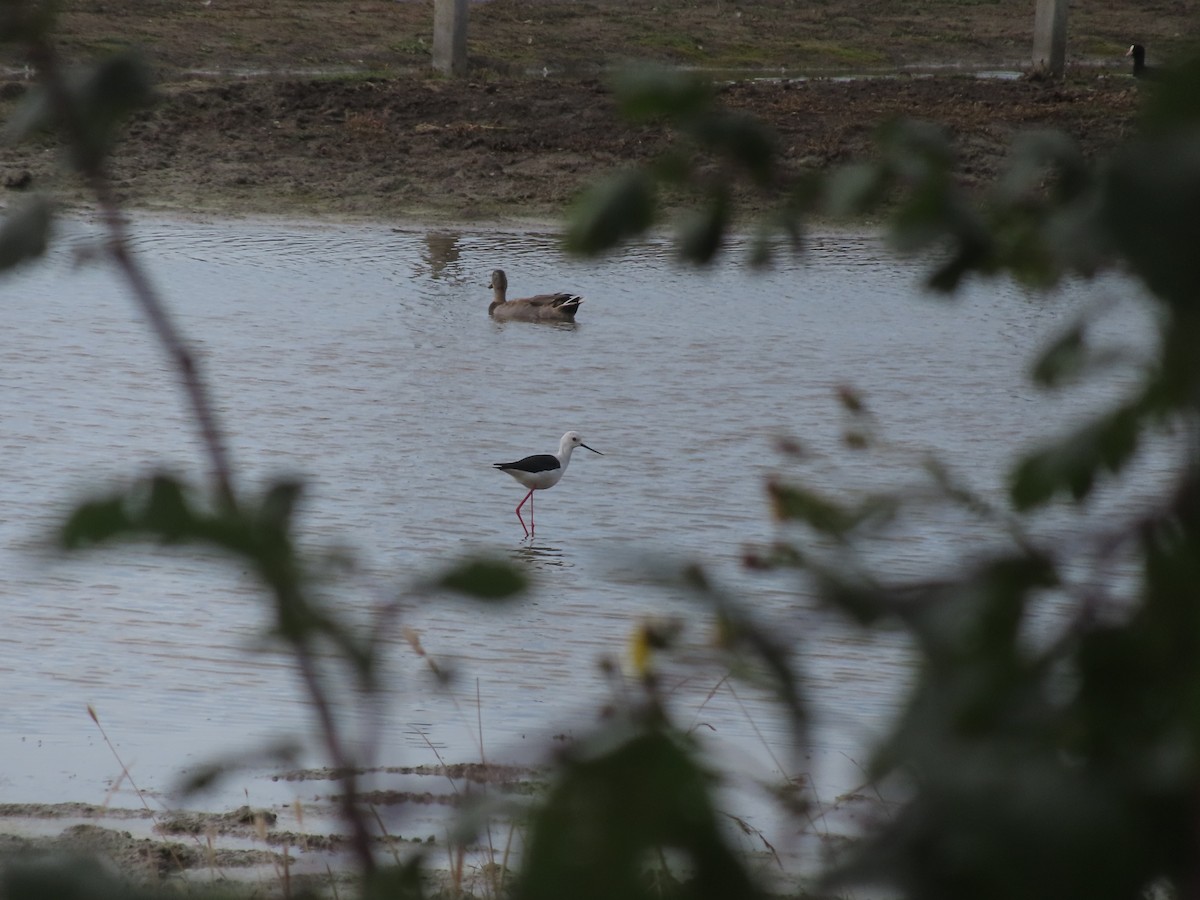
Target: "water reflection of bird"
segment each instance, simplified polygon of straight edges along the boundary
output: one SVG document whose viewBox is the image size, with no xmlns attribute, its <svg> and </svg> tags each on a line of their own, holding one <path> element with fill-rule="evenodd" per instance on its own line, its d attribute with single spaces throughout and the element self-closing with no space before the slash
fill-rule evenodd
<svg viewBox="0 0 1200 900">
<path fill-rule="evenodd" d="M 459 260 L 461 252 L 459 244 L 461 235 L 455 233 L 430 233 L 425 236 L 425 242 L 427 250 L 426 257 L 432 276 L 436 278 L 443 276 L 448 268 L 454 267 Z"/>
<path fill-rule="evenodd" d="M 1145 48 L 1140 44 L 1134 43 L 1126 53 L 1126 57 L 1132 57 L 1133 63 L 1133 69 L 1132 73 L 1134 77 L 1151 79 L 1157 77 L 1157 69 L 1146 64 L 1145 59 Z"/>
<path fill-rule="evenodd" d="M 511 550 L 514 558 L 529 566 L 543 569 L 552 567 L 557 568 L 572 568 L 575 564 L 564 552 L 563 547 L 536 544 L 531 541 Z"/>
<path fill-rule="evenodd" d="M 492 272 L 490 285 L 494 293 L 494 298 L 489 308 L 489 314 L 496 319 L 535 322 L 573 322 L 583 298 L 577 295 L 566 293 L 543 294 L 521 299 L 506 300 L 507 278 L 503 270 L 497 269 Z"/>
<path fill-rule="evenodd" d="M 515 462 L 494 464 L 495 468 L 508 473 L 529 490 L 516 509 L 516 514 L 528 538 L 533 532 L 534 514 L 532 498 L 534 491 L 549 489 L 560 481 L 570 461 L 572 452 L 575 447 L 583 447 L 599 455 L 603 454 L 585 444 L 578 432 L 570 431 L 562 436 L 558 452 L 554 454 L 538 454 L 526 457 Z M 530 501 L 530 523 L 527 527 L 521 515 L 521 509 L 527 501 Z"/>
</svg>

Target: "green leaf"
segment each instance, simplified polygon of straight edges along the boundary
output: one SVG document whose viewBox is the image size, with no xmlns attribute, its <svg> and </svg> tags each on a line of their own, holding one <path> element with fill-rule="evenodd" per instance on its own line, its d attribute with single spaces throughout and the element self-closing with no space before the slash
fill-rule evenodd
<svg viewBox="0 0 1200 900">
<path fill-rule="evenodd" d="M 667 184 L 679 185 L 686 184 L 693 176 L 695 172 L 694 154 L 685 152 L 681 149 L 676 148 L 665 151 L 649 163 L 647 167 L 649 174 L 660 182 Z"/>
<path fill-rule="evenodd" d="M 71 514 L 61 531 L 60 540 L 64 548 L 70 550 L 79 549 L 110 540 L 132 530 L 132 523 L 125 509 L 125 496 L 119 495 L 82 504 Z"/>
<path fill-rule="evenodd" d="M 193 536 L 196 531 L 197 518 L 189 507 L 182 483 L 168 476 L 157 476 L 151 480 L 149 498 L 142 513 L 141 522 L 144 527 L 164 540 L 175 541 Z"/>
<path fill-rule="evenodd" d="M 364 900 L 425 900 L 429 897 L 444 895 L 440 890 L 431 895 L 429 886 L 434 879 L 425 871 L 425 856 L 420 851 L 408 854 L 401 864 L 381 868 L 363 878 L 359 896 Z"/>
<path fill-rule="evenodd" d="M 1039 224 L 1038 235 L 1041 244 L 1033 253 L 1049 261 L 1044 269 L 1050 277 L 1042 278 L 1042 283 L 1048 285 L 1057 279 L 1063 270 L 1074 271 L 1089 277 L 1114 263 L 1116 256 L 1110 231 L 1103 222 L 1101 198 L 1093 174 L 1090 170 L 1087 174 L 1089 183 L 1081 195 L 1051 210 Z M 1031 269 L 1041 261 L 1035 258 L 1031 266 L 1023 267 L 1019 258 L 1013 270 L 1020 277 L 1026 277 L 1022 269 Z"/>
<path fill-rule="evenodd" d="M 719 193 L 711 198 L 707 206 L 701 209 L 692 209 L 683 214 L 678 230 L 680 255 L 685 261 L 701 264 L 705 264 L 711 261 L 719 250 L 728 224 L 729 210 L 728 200 L 723 193 Z"/>
<path fill-rule="evenodd" d="M 1067 380 L 1079 374 L 1087 357 L 1083 326 L 1078 324 L 1069 329 L 1056 340 L 1039 356 L 1033 367 L 1032 376 L 1035 383 L 1045 387 L 1057 387 Z"/>
<path fill-rule="evenodd" d="M 676 737 L 664 731 L 636 733 L 613 746 L 613 740 L 601 744 L 602 752 L 569 761 L 531 822 L 522 868 L 513 891 L 514 900 L 615 900 L 649 900 L 664 897 L 754 900 L 764 895 L 747 872 L 745 856 L 731 849 L 713 803 L 708 775 Z M 648 878 L 647 864 L 662 860 L 656 871 L 660 878 L 688 877 L 687 882 L 665 893 Z M 664 848 L 683 858 L 683 870 L 674 874 L 665 868 Z"/>
<path fill-rule="evenodd" d="M 12 42 L 26 45 L 44 40 L 54 25 L 58 4 L 49 0 L 25 0 L 1 0 L 0 5 L 0 42 Z"/>
<path fill-rule="evenodd" d="M 979 516 L 991 516 L 994 511 L 989 502 L 957 478 L 953 472 L 940 460 L 932 455 L 922 460 L 922 467 L 948 501 Z"/>
<path fill-rule="evenodd" d="M 86 900 L 152 900 L 158 892 L 134 883 L 92 847 L 89 853 L 80 839 L 73 850 L 63 848 L 42 853 L 27 851 L 7 852 L 4 869 L 0 873 L 0 894 L 7 898 L 25 898 L 29 900 L 49 900 L 53 898 L 72 898 Z M 145 848 L 132 852 L 148 852 Z"/>
<path fill-rule="evenodd" d="M 52 230 L 53 221 L 52 206 L 49 200 L 43 197 L 38 197 L 9 212 L 0 226 L 0 272 L 42 255 L 48 245 Z"/>
<path fill-rule="evenodd" d="M 884 126 L 880 131 L 880 140 L 885 158 L 897 175 L 906 180 L 923 181 L 934 175 L 944 176 L 952 169 L 954 158 L 948 134 L 944 128 L 932 123 L 903 119 L 898 119 Z"/>
<path fill-rule="evenodd" d="M 512 599 L 528 588 L 528 577 L 524 572 L 506 561 L 478 558 L 462 562 L 441 574 L 436 580 L 437 587 L 480 600 L 492 601 Z"/>
<path fill-rule="evenodd" d="M 930 179 L 914 186 L 891 217 L 889 238 L 893 246 L 902 253 L 915 253 L 946 237 L 952 229 L 952 187 L 949 182 L 939 179 Z"/>
<path fill-rule="evenodd" d="M 203 760 L 183 773 L 176 785 L 177 791 L 187 797 L 210 789 L 233 774 L 250 770 L 259 770 L 269 767 L 275 770 L 301 765 L 303 757 L 301 744 L 292 739 L 280 738 L 253 750 L 236 752 L 217 758 Z M 248 823 L 253 821 L 253 811 L 243 808 Z"/>
<path fill-rule="evenodd" d="M 140 58 L 132 54 L 119 54 L 106 59 L 87 71 L 71 85 L 72 113 L 77 119 L 77 128 L 73 134 L 72 157 L 75 164 L 81 171 L 91 171 L 102 162 L 115 142 L 118 130 L 130 113 L 149 105 L 153 97 L 152 80 L 149 71 Z"/>
<path fill-rule="evenodd" d="M 1034 453 L 1022 460 L 1011 477 L 1010 493 L 1017 508 L 1023 510 L 1046 503 L 1059 493 L 1069 494 L 1077 502 L 1089 494 L 1099 473 L 1104 470 L 1116 473 L 1132 455 L 1137 446 L 1140 418 L 1137 407 L 1122 407 L 1077 431 L 1051 448 Z"/>
<path fill-rule="evenodd" d="M 798 255 L 804 250 L 804 236 L 802 215 L 799 209 L 785 205 L 760 218 L 756 225 L 751 241 L 749 260 L 752 267 L 764 268 L 770 265 L 775 254 L 781 245 L 794 255 Z"/>
<path fill-rule="evenodd" d="M 51 126 L 54 120 L 53 109 L 49 94 L 44 85 L 37 84 L 27 91 L 17 106 L 0 128 L 0 141 L 4 144 L 15 144 L 28 137 L 34 132 Z"/>
<path fill-rule="evenodd" d="M 148 480 L 138 482 L 107 497 L 82 504 L 70 517 L 64 526 L 61 537 L 63 545 L 68 549 L 75 549 L 123 537 L 150 537 L 167 542 L 178 542 L 199 537 L 203 530 L 196 515 L 190 507 L 183 484 L 169 476 L 159 474 Z"/>
<path fill-rule="evenodd" d="M 755 269 L 764 269 L 771 264 L 773 253 L 772 239 L 774 235 L 769 228 L 759 227 L 751 240 L 749 259 L 751 267 Z"/>
<path fill-rule="evenodd" d="M 991 244 L 982 232 L 972 232 L 968 230 L 954 234 L 957 244 L 950 258 L 935 269 L 927 279 L 928 286 L 935 291 L 948 294 L 956 291 L 963 279 L 972 272 L 990 270 L 994 264 L 990 254 Z"/>
<path fill-rule="evenodd" d="M 586 255 L 596 255 L 617 245 L 626 239 L 640 235 L 653 224 L 655 205 L 655 192 L 653 180 L 647 173 L 639 170 L 628 170 L 612 176 L 590 187 L 576 203 L 570 215 L 564 244 L 569 252 Z"/>
<path fill-rule="evenodd" d="M 1075 195 L 1085 180 L 1085 161 L 1077 142 L 1064 132 L 1053 130 L 1024 132 L 1015 139 L 1006 171 L 993 188 L 995 199 L 1007 204 L 1025 200 L 1038 195 L 1042 190 L 1049 174 L 1053 174 L 1061 196 L 1068 198 Z"/>
<path fill-rule="evenodd" d="M 1172 130 L 1185 123 L 1200 123 L 1200 53 L 1193 52 L 1189 57 L 1173 63 L 1162 71 L 1163 76 L 1150 86 L 1144 112 L 1143 121 L 1149 131 Z"/>
<path fill-rule="evenodd" d="M 775 518 L 784 521 L 801 521 L 819 531 L 839 536 L 850 530 L 858 522 L 858 517 L 845 508 L 823 498 L 814 492 L 799 486 L 773 481 L 768 483 L 767 488 Z"/>
<path fill-rule="evenodd" d="M 634 121 L 662 118 L 679 120 L 700 115 L 710 109 L 713 103 L 713 92 L 708 80 L 695 73 L 653 66 L 634 66 L 619 73 L 614 82 L 620 113 Z"/>
<path fill-rule="evenodd" d="M 826 179 L 824 186 L 824 207 L 830 215 L 841 217 L 861 214 L 874 209 L 885 199 L 891 186 L 890 170 L 879 162 L 849 164 L 836 170 Z"/>
<path fill-rule="evenodd" d="M 1120 251 L 1155 294 L 1175 304 L 1192 305 L 1200 298 L 1200 253 L 1196 252 L 1195 234 L 1200 234 L 1200 126 L 1157 137 L 1133 142 L 1115 157 L 1105 182 L 1105 221 Z"/>
<path fill-rule="evenodd" d="M 137 482 L 108 496 L 82 504 L 64 526 L 61 539 L 66 548 L 73 549 L 119 538 L 151 540 L 167 543 L 193 542 L 221 549 L 247 558 L 264 571 L 280 564 L 281 557 L 291 557 L 287 533 L 281 522 L 259 511 L 255 514 L 231 512 L 222 507 L 215 512 L 196 500 L 196 495 L 187 485 L 171 476 L 161 474 Z"/>
<path fill-rule="evenodd" d="M 295 512 L 295 508 L 303 490 L 303 483 L 292 480 L 285 480 L 273 484 L 268 490 L 261 503 L 259 517 L 263 521 L 285 529 L 289 526 Z"/>
<path fill-rule="evenodd" d="M 769 185 L 773 171 L 776 141 L 773 132 L 751 116 L 738 112 L 715 112 L 695 118 L 687 128 L 702 146 L 730 159 L 747 170 L 754 181 L 761 185 Z"/>
</svg>

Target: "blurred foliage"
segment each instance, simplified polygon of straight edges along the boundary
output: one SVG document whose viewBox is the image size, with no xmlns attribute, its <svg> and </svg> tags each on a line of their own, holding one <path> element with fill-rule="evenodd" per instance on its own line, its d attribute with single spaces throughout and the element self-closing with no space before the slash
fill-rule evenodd
<svg viewBox="0 0 1200 900">
<path fill-rule="evenodd" d="M 115 145 L 125 120 L 134 112 L 149 105 L 153 99 L 150 73 L 139 56 L 123 54 L 108 58 L 94 66 L 65 77 L 57 85 L 39 84 L 24 100 L 16 113 L 5 125 L 3 136 L 5 142 L 19 141 L 40 130 L 64 130 L 72 164 L 81 174 L 90 175 L 98 172 Z"/>
<path fill-rule="evenodd" d="M 620 73 L 615 86 L 619 109 L 633 121 L 663 121 L 679 135 L 678 145 L 661 156 L 646 170 L 626 170 L 596 184 L 579 198 L 572 213 L 565 238 L 568 249 L 578 253 L 598 254 L 652 227 L 661 187 L 698 197 L 694 206 L 679 217 L 676 227 L 680 257 L 694 263 L 708 263 L 718 255 L 731 224 L 732 200 L 730 188 L 735 179 L 744 178 L 767 197 L 777 196 L 781 187 L 776 165 L 777 149 L 772 131 L 747 114 L 720 109 L 708 82 L 690 73 L 638 66 Z M 798 247 L 799 234 L 788 211 L 793 202 L 789 193 L 781 197 L 781 214 L 767 220 L 755 244 L 755 261 L 766 262 L 771 240 L 783 233 Z"/>
<path fill-rule="evenodd" d="M 938 126 L 896 121 L 880 132 L 880 157 L 795 183 L 782 182 L 775 139 L 760 123 L 720 108 L 710 87 L 688 73 L 637 70 L 617 84 L 621 107 L 631 118 L 666 121 L 680 144 L 646 169 L 620 172 L 579 200 L 567 238 L 570 248 L 597 254 L 643 232 L 656 221 L 661 189 L 692 194 L 696 201 L 675 232 L 682 257 L 699 263 L 715 260 L 728 243 L 736 211 L 730 180 L 739 178 L 778 202 L 751 237 L 751 261 L 766 262 L 779 244 L 796 249 L 808 215 L 886 215 L 894 247 L 936 258 L 928 284 L 949 293 L 969 277 L 1004 273 L 1034 286 L 1120 267 L 1146 286 L 1161 327 L 1155 357 L 1130 395 L 1092 421 L 1014 463 L 1005 510 L 971 492 L 938 460 L 923 465 L 941 501 L 1002 530 L 1003 548 L 991 541 L 950 575 L 904 580 L 872 568 L 859 548 L 913 501 L 897 494 L 842 501 L 810 486 L 777 479 L 767 486 L 774 515 L 790 538 L 747 558 L 755 568 L 794 570 L 831 606 L 866 628 L 902 629 L 918 655 L 917 678 L 895 728 L 873 755 L 871 776 L 908 797 L 900 809 L 868 833 L 827 876 L 829 889 L 875 883 L 892 895 L 919 898 L 1131 898 L 1155 888 L 1190 897 L 1200 878 L 1200 442 L 1200 116 L 1199 57 L 1183 61 L 1148 93 L 1141 133 L 1103 160 L 1086 160 L 1068 135 L 1042 131 L 1016 141 L 1007 173 L 981 197 L 965 194 L 955 176 L 952 142 Z M 617 712 L 562 759 L 550 788 L 529 813 L 525 857 L 511 887 L 516 898 L 753 898 L 763 893 L 718 821 L 714 786 L 698 743 L 673 726 L 645 659 L 641 662 L 643 703 Z M 335 764 L 348 764 L 336 716 L 314 671 L 313 647 L 332 648 L 368 691 L 376 686 L 377 644 L 343 622 L 315 590 L 322 578 L 299 550 L 294 530 L 301 485 L 283 480 L 256 497 L 159 473 L 80 504 L 61 531 L 62 544 L 71 551 L 131 540 L 211 550 L 253 569 L 271 600 L 270 634 L 297 656 Z M 98 184 L 124 117 L 153 98 L 148 76 L 135 56 L 116 56 L 70 76 L 57 69 L 52 48 L 53 4 L 6 0 L 0 6 L 0 39 L 24 46 L 42 81 L 3 132 L 12 141 L 43 127 L 62 131 L 72 167 Z M 1060 500 L 1083 508 L 1099 482 L 1120 477 L 1139 447 L 1169 428 L 1190 442 L 1173 486 L 1158 505 L 1130 522 L 1101 522 L 1087 539 L 1057 545 L 1030 537 L 1022 518 Z M 715 612 L 729 657 L 756 662 L 803 740 L 806 713 L 792 651 L 743 606 L 721 596 L 696 567 L 681 580 Z M 120 882 L 70 865 L 5 865 L 2 888 L 5 897 L 139 895 Z M 420 861 L 378 871 L 348 765 L 344 815 L 358 835 L 363 897 L 421 897 Z M 1076 321 L 1034 363 L 1030 377 L 1049 389 L 1066 387 L 1109 362 L 1089 345 L 1087 321 Z M 518 595 L 526 588 L 525 575 L 504 562 L 475 558 L 446 569 L 424 587 L 494 601 Z M 9 213 L 0 229 L 0 269 L 38 257 L 52 236 L 50 202 L 39 198 Z M 864 400 L 846 389 L 841 399 L 853 422 L 846 452 L 870 452 L 877 439 Z M 1029 640 L 1033 611 L 1050 595 L 1071 613 L 1066 626 L 1044 640 Z M 653 653 L 672 653 L 675 631 L 655 630 Z M 1132 577 L 1111 579 L 1114 558 Z"/>
<path fill-rule="evenodd" d="M 1051 130 L 1017 138 L 1004 176 L 980 195 L 960 188 L 950 136 L 934 125 L 898 120 L 881 129 L 879 158 L 843 167 L 785 197 L 791 233 L 799 233 L 807 216 L 884 216 L 893 247 L 934 260 L 927 283 L 936 292 L 954 292 L 969 276 L 1005 274 L 1036 287 L 1115 268 L 1141 283 L 1159 329 L 1155 355 L 1136 370 L 1133 390 L 1094 418 L 1014 462 L 1005 512 L 965 491 L 939 462 L 926 466 L 943 501 L 1001 528 L 1003 550 L 991 539 L 952 576 L 902 579 L 864 563 L 869 537 L 913 499 L 900 496 L 841 501 L 807 485 L 774 479 L 767 487 L 774 515 L 794 536 L 748 558 L 756 568 L 794 568 L 825 601 L 865 626 L 903 629 L 918 651 L 918 677 L 896 726 L 873 756 L 872 776 L 909 797 L 894 816 L 871 831 L 826 876 L 830 888 L 872 885 L 912 898 L 1131 898 L 1153 891 L 1191 897 L 1200 878 L 1200 459 L 1200 58 L 1197 54 L 1142 89 L 1146 107 L 1138 134 L 1102 160 L 1086 160 L 1071 137 Z M 1087 502 L 1100 484 L 1121 476 L 1141 446 L 1165 437 L 1182 449 L 1173 484 L 1157 506 L 1129 521 L 1087 521 Z M 1119 361 L 1090 345 L 1086 310 L 1032 362 L 1031 379 L 1048 390 L 1064 389 Z M 623 86 L 633 106 L 681 123 L 718 115 L 713 95 L 675 76 Z M 1023 518 L 1061 499 L 1076 506 L 1089 525 L 1085 538 L 1060 544 L 1032 538 Z M 613 244 L 587 227 L 604 216 L 591 197 L 571 233 L 573 249 L 599 253 Z M 870 452 L 876 440 L 855 397 L 847 450 Z M 1039 635 L 1034 613 L 1049 601 L 1066 615 L 1066 627 Z M 707 260 L 727 236 L 708 234 L 698 255 L 685 234 L 679 238 L 682 255 Z M 770 171 L 755 151 L 723 144 L 747 171 Z M 652 197 L 655 168 L 642 175 Z"/>
<path fill-rule="evenodd" d="M 529 839 L 519 877 L 513 891 L 514 900 L 555 900 L 564 896 L 585 900 L 676 898 L 738 898 L 748 900 L 762 896 L 721 826 L 712 798 L 713 779 L 700 766 L 698 748 L 653 716 L 648 720 L 608 724 L 603 732 L 581 743 L 560 763 L 554 785 L 531 816 Z M 665 862 L 666 854 L 682 856 L 678 872 L 673 874 Z"/>
<path fill-rule="evenodd" d="M 483 558 L 472 558 L 464 561 L 441 574 L 435 583 L 442 589 L 481 600 L 500 601 L 514 599 L 528 588 L 529 578 L 525 573 L 515 568 L 507 561 Z"/>
<path fill-rule="evenodd" d="M 0 861 L 7 863 L 0 868 L 0 895 L 11 900 L 150 900 L 157 893 L 133 885 L 119 873 L 98 860 L 64 853 L 46 853 L 42 854 L 23 854 L 20 859 Z"/>
<path fill-rule="evenodd" d="M 332 644 L 343 660 L 351 664 L 364 688 L 374 686 L 374 657 L 370 647 L 313 596 L 314 579 L 305 569 L 292 534 L 294 512 L 302 487 L 291 480 L 273 485 L 255 502 L 244 501 L 236 507 L 203 501 L 203 492 L 190 488 L 171 476 L 160 474 L 80 505 L 65 523 L 60 539 L 67 550 L 79 550 L 118 540 L 144 540 L 166 545 L 189 544 L 230 554 L 250 567 L 277 600 L 274 636 L 299 647 L 323 641 Z"/>
<path fill-rule="evenodd" d="M 52 216 L 51 205 L 45 198 L 38 197 L 9 211 L 0 228 L 0 272 L 41 256 L 48 244 L 52 231 Z"/>
</svg>

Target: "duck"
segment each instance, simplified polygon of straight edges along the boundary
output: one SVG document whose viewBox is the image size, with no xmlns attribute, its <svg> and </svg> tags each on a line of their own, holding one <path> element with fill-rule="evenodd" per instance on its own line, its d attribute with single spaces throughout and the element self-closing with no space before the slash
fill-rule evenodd
<svg viewBox="0 0 1200 900">
<path fill-rule="evenodd" d="M 1133 76 L 1137 78 L 1155 78 L 1157 75 L 1157 71 L 1145 63 L 1145 49 L 1143 45 L 1134 42 L 1125 55 L 1132 58 L 1133 62 Z"/>
<path fill-rule="evenodd" d="M 506 300 L 507 278 L 504 270 L 496 269 L 491 274 L 490 286 L 494 293 L 494 298 L 489 307 L 489 315 L 498 320 L 507 321 L 545 322 L 569 323 L 574 322 L 577 311 L 583 300 L 581 296 L 564 292 L 538 295 L 520 299 Z"/>
</svg>

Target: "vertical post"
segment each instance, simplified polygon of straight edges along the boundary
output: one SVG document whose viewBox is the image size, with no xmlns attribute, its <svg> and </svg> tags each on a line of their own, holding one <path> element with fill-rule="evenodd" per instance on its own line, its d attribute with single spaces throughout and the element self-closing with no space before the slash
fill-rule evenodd
<svg viewBox="0 0 1200 900">
<path fill-rule="evenodd" d="M 1035 72 L 1044 73 L 1056 78 L 1062 76 L 1065 68 L 1066 44 L 1066 27 L 1068 0 L 1037 0 L 1034 30 L 1033 57 L 1032 61 Z"/>
<path fill-rule="evenodd" d="M 433 66 L 446 75 L 457 76 L 465 75 L 467 71 L 467 34 L 468 0 L 435 0 L 434 5 Z"/>
</svg>

